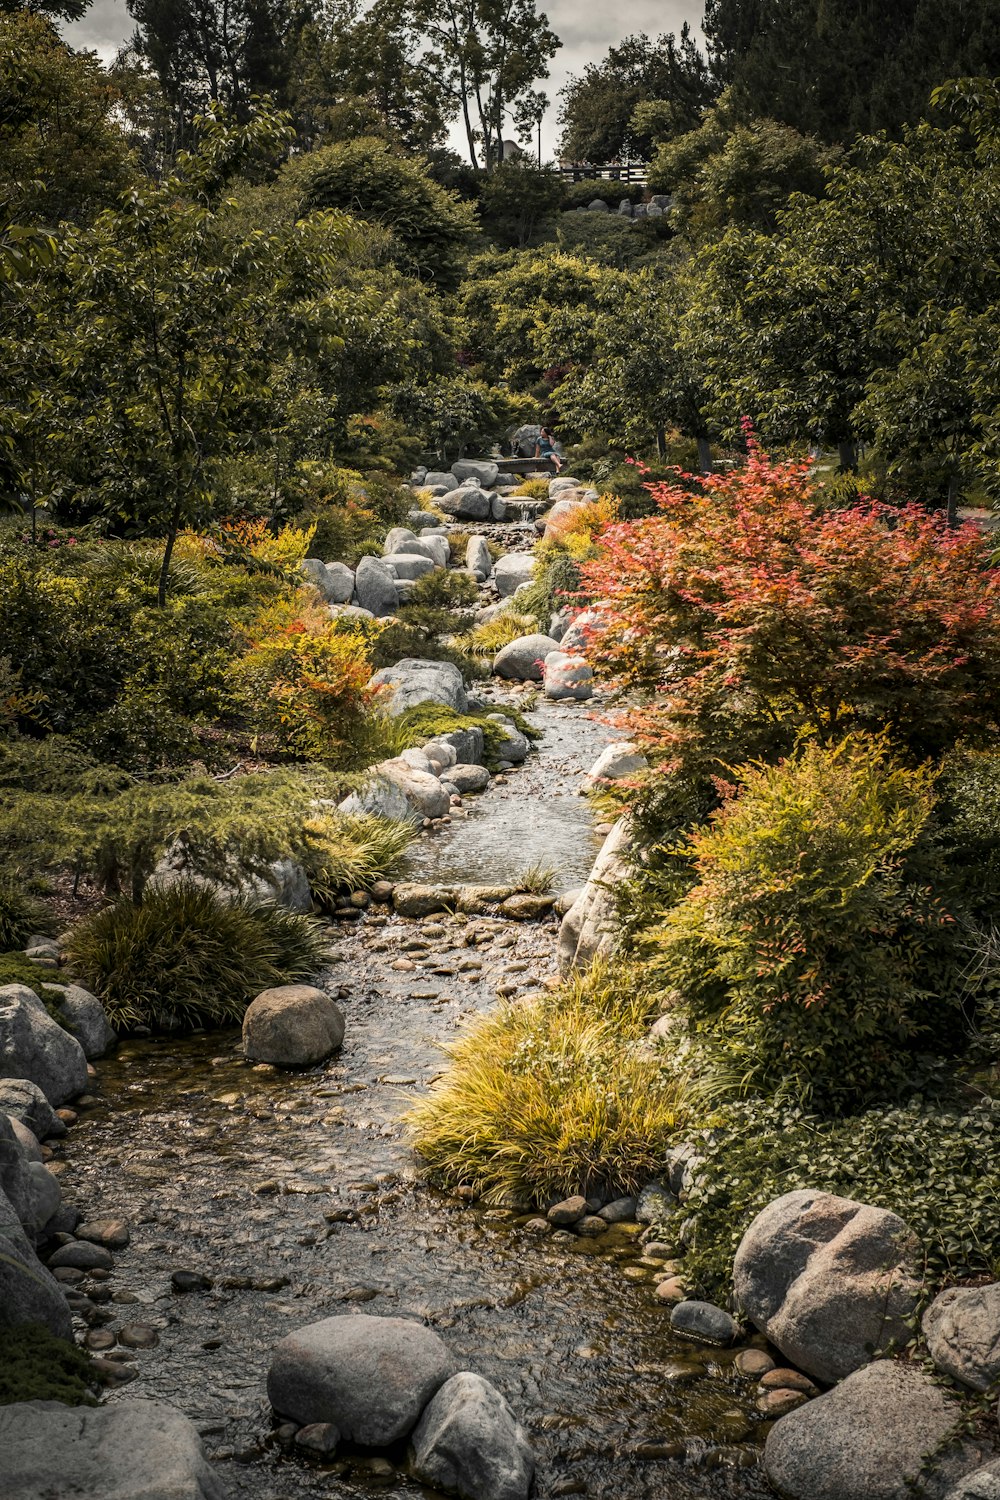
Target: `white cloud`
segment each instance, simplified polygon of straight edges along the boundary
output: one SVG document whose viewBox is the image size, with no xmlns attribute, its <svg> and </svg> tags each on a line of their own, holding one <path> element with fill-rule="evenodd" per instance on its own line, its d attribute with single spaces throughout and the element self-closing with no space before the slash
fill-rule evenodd
<svg viewBox="0 0 1000 1500">
<path fill-rule="evenodd" d="M 598 61 L 610 47 L 630 33 L 645 32 L 650 35 L 679 30 L 686 19 L 697 29 L 704 9 L 698 0 L 621 0 L 613 6 L 593 0 L 551 0 L 545 7 L 552 29 L 562 38 L 563 44 L 552 64 L 550 78 L 544 86 L 552 103 L 543 127 L 542 142 L 544 156 L 554 155 L 558 131 L 556 123 L 558 92 L 571 74 L 579 74 L 590 61 Z M 74 47 L 95 49 L 105 61 L 110 62 L 121 45 L 131 37 L 134 27 L 123 0 L 95 0 L 82 20 L 62 28 L 67 39 Z M 461 134 L 454 135 L 453 145 L 462 149 Z"/>
</svg>

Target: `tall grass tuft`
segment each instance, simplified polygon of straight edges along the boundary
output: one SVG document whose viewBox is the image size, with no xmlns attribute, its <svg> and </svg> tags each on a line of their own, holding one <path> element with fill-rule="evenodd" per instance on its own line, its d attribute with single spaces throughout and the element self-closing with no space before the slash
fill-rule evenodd
<svg viewBox="0 0 1000 1500">
<path fill-rule="evenodd" d="M 476 1023 L 464 1037 L 447 1048 L 451 1067 L 408 1115 L 415 1146 L 436 1179 L 446 1185 L 470 1184 L 487 1202 L 539 1201 L 576 1192 L 626 1193 L 654 1175 L 675 1132 L 678 1087 L 640 1045 L 656 1002 L 637 987 L 633 977 L 599 967 L 554 994 L 507 1006 Z"/>
<path fill-rule="evenodd" d="M 311 978 L 323 964 L 324 942 L 313 920 L 249 898 L 228 898 L 192 880 L 148 888 L 140 906 L 125 898 L 79 923 L 70 943 L 70 958 L 77 974 L 103 1001 L 112 1025 L 121 1031 L 143 1026 L 166 1031 L 239 1022 L 250 1000 L 263 988 Z"/>
<path fill-rule="evenodd" d="M 525 635 L 535 633 L 539 627 L 539 619 L 533 615 L 502 610 L 490 621 L 475 625 L 461 640 L 462 648 L 477 658 L 492 658 L 509 643 Z"/>
<path fill-rule="evenodd" d="M 306 851 L 305 866 L 314 898 L 322 908 L 330 908 L 337 897 L 357 890 L 369 890 L 375 881 L 395 873 L 416 831 L 411 824 L 372 816 L 348 816 L 338 815 L 311 819 L 305 826 Z"/>
<path fill-rule="evenodd" d="M 36 895 L 25 889 L 23 882 L 12 876 L 0 877 L 0 952 L 22 949 L 33 934 L 51 933 L 52 929 L 52 919 L 45 905 Z"/>
</svg>

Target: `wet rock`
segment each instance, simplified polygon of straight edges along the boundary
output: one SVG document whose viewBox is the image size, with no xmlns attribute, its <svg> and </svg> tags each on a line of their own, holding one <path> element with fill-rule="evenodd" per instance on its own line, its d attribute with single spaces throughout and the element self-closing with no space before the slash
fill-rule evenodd
<svg viewBox="0 0 1000 1500">
<path fill-rule="evenodd" d="M 551 652 L 558 651 L 558 644 L 547 636 L 536 633 L 518 638 L 504 646 L 496 656 L 493 663 L 493 672 L 502 678 L 518 681 L 542 681 L 545 658 Z"/>
<path fill-rule="evenodd" d="M 112 1388 L 123 1386 L 138 1378 L 139 1372 L 135 1367 L 110 1357 L 102 1357 L 98 1356 L 91 1360 L 92 1369 L 103 1385 Z"/>
<path fill-rule="evenodd" d="M 114 1269 L 114 1259 L 110 1251 L 101 1245 L 83 1241 L 79 1241 L 62 1246 L 49 1257 L 48 1263 L 50 1268 L 71 1267 L 86 1271 L 97 1269 L 108 1271 Z"/>
<path fill-rule="evenodd" d="M 757 1410 L 767 1419 L 777 1419 L 803 1405 L 807 1399 L 806 1395 L 797 1390 L 781 1388 L 766 1390 L 759 1395 L 756 1401 Z"/>
<path fill-rule="evenodd" d="M 384 618 L 395 614 L 399 603 L 399 597 L 394 578 L 382 559 L 372 556 L 365 556 L 359 562 L 355 576 L 355 590 L 358 606 L 368 610 L 377 618 Z"/>
<path fill-rule="evenodd" d="M 715 1305 L 707 1302 L 692 1300 L 683 1302 L 674 1307 L 670 1319 L 672 1329 L 680 1336 L 715 1345 L 725 1346 L 733 1342 L 738 1332 L 737 1325 L 729 1313 Z"/>
<path fill-rule="evenodd" d="M 985 1445 L 957 1435 L 961 1412 L 960 1403 L 917 1367 L 882 1359 L 851 1374 L 830 1392 L 805 1404 L 781 1419 L 767 1436 L 764 1463 L 770 1483 L 789 1500 L 911 1500 L 915 1488 L 929 1500 L 939 1500 L 960 1478 L 993 1456 Z M 934 1459 L 925 1470 L 922 1461 L 934 1453 Z"/>
<path fill-rule="evenodd" d="M 599 1216 L 609 1224 L 616 1224 L 626 1222 L 634 1219 L 638 1200 L 630 1196 L 613 1200 L 598 1210 Z"/>
<path fill-rule="evenodd" d="M 655 1289 L 655 1295 L 658 1301 L 671 1305 L 683 1302 L 688 1294 L 687 1284 L 682 1277 L 674 1275 L 665 1279 L 658 1284 Z"/>
<path fill-rule="evenodd" d="M 749 1348 L 740 1351 L 737 1355 L 734 1364 L 739 1373 L 750 1378 L 760 1378 L 775 1369 L 775 1360 L 764 1351 L 756 1348 Z"/>
<path fill-rule="evenodd" d="M 519 587 L 532 581 L 535 569 L 535 559 L 532 553 L 512 553 L 502 557 L 495 563 L 493 574 L 494 583 L 502 600 L 512 596 Z"/>
<path fill-rule="evenodd" d="M 818 1394 L 817 1387 L 809 1378 L 798 1371 L 782 1367 L 771 1369 L 763 1374 L 760 1383 L 765 1390 L 784 1389 L 796 1391 L 809 1395 Z"/>
<path fill-rule="evenodd" d="M 121 1219 L 104 1219 L 102 1220 L 86 1221 L 78 1226 L 76 1233 L 78 1239 L 100 1245 L 110 1250 L 120 1250 L 126 1248 L 130 1241 L 130 1232 L 127 1224 Z"/>
<path fill-rule="evenodd" d="M 575 1225 L 581 1220 L 587 1212 L 587 1201 L 582 1195 L 574 1195 L 553 1205 L 547 1212 L 547 1220 L 556 1227 L 567 1227 Z"/>
<path fill-rule="evenodd" d="M 253 1000 L 245 1013 L 242 1032 L 244 1050 L 247 1057 L 282 1067 L 306 1067 L 323 1061 L 342 1045 L 345 1027 L 343 1010 L 325 992 L 309 985 L 298 984 L 275 987 L 264 991 Z"/>
<path fill-rule="evenodd" d="M 455 902 L 455 888 L 447 886 L 433 886 L 412 882 L 400 882 L 393 888 L 393 905 L 396 912 L 403 917 L 418 918 L 449 909 Z"/>
<path fill-rule="evenodd" d="M 87 1061 L 79 1042 L 50 1018 L 40 998 L 26 985 L 15 984 L 0 987 L 0 1076 L 11 1079 L 28 1079 L 39 1087 L 50 1104 L 55 1106 L 82 1093 L 87 1085 Z"/>
<path fill-rule="evenodd" d="M 77 985 L 60 986 L 46 985 L 44 989 L 53 993 L 66 1027 L 81 1045 L 87 1060 L 100 1059 L 117 1044 L 117 1037 L 109 1022 L 100 1000 L 94 995 Z"/>
<path fill-rule="evenodd" d="M 585 1238 L 595 1238 L 607 1232 L 609 1226 L 604 1219 L 594 1214 L 587 1214 L 574 1225 L 576 1234 Z"/>
<path fill-rule="evenodd" d="M 0 1078 L 0 1113 L 9 1115 L 21 1122 L 41 1141 L 66 1134 L 66 1124 L 53 1109 L 38 1085 L 28 1079 L 12 1078 Z"/>
<path fill-rule="evenodd" d="M 130 1349 L 150 1349 L 156 1347 L 159 1342 L 159 1337 L 156 1329 L 150 1325 L 139 1323 L 125 1324 L 118 1333 L 118 1341 L 124 1347 Z"/>
<path fill-rule="evenodd" d="M 202 1273 L 185 1269 L 180 1269 L 172 1272 L 171 1283 L 174 1291 L 184 1294 L 210 1290 L 214 1284 L 211 1279 Z"/>
<path fill-rule="evenodd" d="M 920 1296 L 921 1282 L 913 1267 L 918 1244 L 906 1224 L 892 1213 L 824 1193 L 801 1190 L 775 1199 L 751 1224 L 739 1246 L 734 1265 L 734 1291 L 737 1304 L 791 1363 L 824 1383 L 832 1383 L 869 1362 L 873 1352 L 896 1340 L 908 1341 L 908 1324 Z"/>
<path fill-rule="evenodd" d="M 384 668 L 374 674 L 370 685 L 385 688 L 384 702 L 389 714 L 396 716 L 421 703 L 439 703 L 460 713 L 467 712 L 467 698 L 461 673 L 454 664 L 415 658 L 403 658 L 392 666 Z"/>
<path fill-rule="evenodd" d="M 52 1500 L 72 1495 L 73 1500 L 225 1500 L 225 1492 L 205 1459 L 197 1429 L 184 1415 L 164 1402 L 125 1400 L 97 1408 L 68 1407 L 57 1402 L 33 1401 L 0 1407 L 0 1491 L 6 1500 Z"/>
<path fill-rule="evenodd" d="M 624 741 L 609 744 L 590 768 L 586 780 L 592 784 L 597 782 L 617 780 L 632 776 L 649 767 L 646 756 L 631 742 Z"/>
<path fill-rule="evenodd" d="M 490 1383 L 474 1373 L 461 1372 L 446 1382 L 427 1407 L 413 1436 L 412 1470 L 420 1481 L 446 1494 L 459 1496 L 466 1500 L 527 1500 L 534 1472 L 534 1458 L 528 1439 L 505 1399 Z"/>
<path fill-rule="evenodd" d="M 625 863 L 633 839 L 627 819 L 622 818 L 615 824 L 601 848 L 587 883 L 578 899 L 564 917 L 559 936 L 558 955 L 560 967 L 566 970 L 589 965 L 595 958 L 607 955 L 612 951 L 615 939 L 615 892 L 620 886 L 626 874 Z"/>
<path fill-rule="evenodd" d="M 448 779 L 461 795 L 484 791 L 489 784 L 491 779 L 490 773 L 485 766 L 474 764 L 460 764 L 449 768 Z"/>
<path fill-rule="evenodd" d="M 585 701 L 593 697 L 593 670 L 584 658 L 556 650 L 546 656 L 543 669 L 543 684 L 546 697 L 555 701 Z"/>
<path fill-rule="evenodd" d="M 346 1439 L 369 1446 L 386 1447 L 411 1433 L 428 1402 L 455 1371 L 455 1362 L 443 1341 L 423 1325 L 401 1318 L 382 1318 L 356 1314 L 328 1318 L 295 1331 L 280 1342 L 273 1353 L 267 1384 L 269 1398 L 276 1412 L 304 1423 L 333 1422 Z"/>
<path fill-rule="evenodd" d="M 295 1431 L 293 1442 L 295 1447 L 309 1454 L 324 1458 L 333 1457 L 340 1442 L 340 1433 L 335 1424 L 327 1422 L 309 1424 Z"/>
<path fill-rule="evenodd" d="M 984 1286 L 948 1288 L 937 1296 L 923 1316 L 922 1326 L 930 1354 L 939 1370 L 977 1391 L 987 1391 L 1000 1376 L 1000 1282 Z"/>
<path fill-rule="evenodd" d="M 507 897 L 500 906 L 501 914 L 514 921 L 535 921 L 547 916 L 554 906 L 554 896 L 522 892 Z"/>
</svg>

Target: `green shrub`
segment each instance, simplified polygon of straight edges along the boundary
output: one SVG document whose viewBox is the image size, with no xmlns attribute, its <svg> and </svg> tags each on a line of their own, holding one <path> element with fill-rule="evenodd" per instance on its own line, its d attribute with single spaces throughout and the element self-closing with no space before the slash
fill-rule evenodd
<svg viewBox="0 0 1000 1500">
<path fill-rule="evenodd" d="M 29 937 L 35 934 L 50 934 L 53 930 L 52 918 L 45 904 L 27 888 L 24 880 L 11 876 L 0 876 L 0 954 L 9 950 L 24 949 Z"/>
<path fill-rule="evenodd" d="M 655 1062 L 641 1051 L 639 1042 L 648 1024 L 652 1003 L 627 974 L 596 970 L 555 994 L 508 1006 L 476 1022 L 463 1038 L 446 1049 L 451 1065 L 409 1115 L 415 1146 L 437 1180 L 447 1185 L 469 1184 L 488 1201 L 544 1202 L 549 1197 L 592 1191 L 623 1193 L 634 1190 L 654 1173 L 675 1130 L 675 1091 Z"/>
<path fill-rule="evenodd" d="M 23 952 L 0 952 L 0 986 L 15 984 L 23 984 L 39 993 L 39 986 L 59 980 L 59 976 L 47 967 L 35 963 L 25 957 Z"/>
<path fill-rule="evenodd" d="M 338 897 L 358 890 L 369 890 L 376 881 L 395 874 L 415 832 L 411 824 L 371 816 L 315 818 L 307 825 L 304 863 L 313 895 L 322 908 L 330 908 Z"/>
<path fill-rule="evenodd" d="M 490 660 L 509 643 L 521 637 L 537 631 L 541 622 L 535 616 L 509 610 L 502 610 L 490 621 L 474 626 L 462 640 L 463 648 L 476 657 Z"/>
<path fill-rule="evenodd" d="M 546 623 L 552 613 L 581 602 L 581 576 L 578 562 L 563 551 L 554 550 L 539 554 L 539 563 L 530 585 L 518 594 L 517 606 L 520 611 Z"/>
<path fill-rule="evenodd" d="M 27 1325 L 0 1328 L 0 1405 L 38 1400 L 57 1401 L 67 1406 L 97 1405 L 92 1393 L 97 1384 L 91 1361 L 86 1354 L 73 1343 L 55 1336 L 43 1325 Z"/>
<path fill-rule="evenodd" d="M 991 965 L 986 944 L 958 926 L 939 895 L 945 872 L 932 846 L 933 773 L 893 764 L 882 741 L 857 736 L 831 748 L 813 743 L 781 765 L 737 769 L 741 790 L 686 845 L 696 882 L 664 919 L 656 935 L 658 973 L 685 1001 L 694 1026 L 696 1085 L 725 1094 L 773 1094 L 834 1112 L 911 1087 L 919 1058 L 954 1053 L 967 1041 L 966 1013 L 978 981 L 975 954 Z"/>
<path fill-rule="evenodd" d="M 736 1247 L 753 1218 L 774 1198 L 797 1189 L 823 1190 L 894 1211 L 913 1228 L 923 1243 L 930 1280 L 986 1275 L 995 1280 L 1000 1271 L 1000 1102 L 988 1098 L 954 1104 L 916 1097 L 899 1108 L 873 1110 L 831 1121 L 757 1100 L 729 1107 L 711 1122 L 712 1129 L 691 1137 L 702 1160 L 682 1213 L 689 1222 L 685 1273 L 709 1296 L 727 1291 Z"/>
<path fill-rule="evenodd" d="M 160 1030 L 238 1023 L 249 1001 L 263 988 L 311 978 L 322 964 L 324 945 L 316 924 L 310 919 L 249 898 L 229 899 L 193 881 L 183 880 L 169 886 L 148 888 L 140 906 L 125 898 L 81 922 L 74 931 L 69 953 L 75 972 L 102 999 L 113 1027 L 124 1031 L 140 1025 Z"/>
</svg>

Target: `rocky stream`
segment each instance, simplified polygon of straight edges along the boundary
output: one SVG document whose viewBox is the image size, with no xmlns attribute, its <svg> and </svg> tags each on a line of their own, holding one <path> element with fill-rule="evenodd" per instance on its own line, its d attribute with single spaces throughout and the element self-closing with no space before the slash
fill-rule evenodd
<svg viewBox="0 0 1000 1500">
<path fill-rule="evenodd" d="M 736 1372 L 736 1351 L 681 1342 L 653 1291 L 663 1272 L 637 1224 L 616 1225 L 597 1239 L 534 1232 L 510 1212 L 474 1205 L 428 1187 L 407 1144 L 403 1118 L 409 1104 L 442 1067 L 442 1049 L 470 1017 L 554 974 L 558 921 L 522 922 L 444 914 L 412 921 L 373 906 L 360 921 L 336 926 L 325 986 L 340 997 L 347 1023 L 345 1045 L 330 1063 L 296 1074 L 244 1061 L 238 1032 L 128 1042 L 101 1063 L 58 1157 L 63 1195 L 93 1218 L 125 1220 L 132 1236 L 110 1272 L 76 1286 L 91 1297 L 91 1347 L 137 1323 L 156 1330 L 154 1348 L 117 1348 L 136 1376 L 106 1399 L 146 1397 L 172 1402 L 197 1424 L 214 1468 L 232 1500 L 280 1500 L 391 1487 L 400 1497 L 424 1494 L 392 1459 L 340 1449 L 332 1463 L 303 1457 L 277 1430 L 264 1388 L 270 1350 L 291 1329 L 352 1310 L 416 1318 L 442 1334 L 463 1365 L 487 1377 L 507 1397 L 536 1447 L 538 1495 L 616 1495 L 628 1500 L 770 1494 L 760 1468 L 756 1385 Z M 586 705 L 544 702 L 530 716 L 544 735 L 524 767 L 499 776 L 450 823 L 419 840 L 410 858 L 409 879 L 454 882 L 510 879 L 536 859 L 556 869 L 556 890 L 582 884 L 599 845 L 589 804 L 576 789 L 610 734 Z"/>
</svg>

